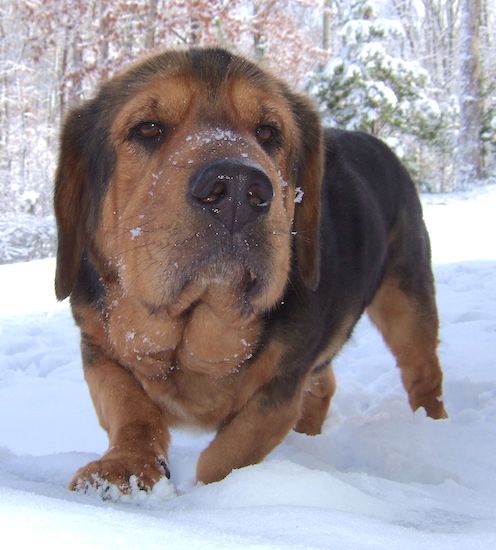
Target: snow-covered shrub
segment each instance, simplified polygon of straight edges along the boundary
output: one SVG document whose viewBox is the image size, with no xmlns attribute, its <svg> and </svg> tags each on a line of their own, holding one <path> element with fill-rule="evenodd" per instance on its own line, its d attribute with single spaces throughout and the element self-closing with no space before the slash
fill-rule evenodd
<svg viewBox="0 0 496 550">
<path fill-rule="evenodd" d="M 0 221 L 0 264 L 11 263 L 43 258 L 53 256 L 56 250 L 56 231 L 55 222 L 53 216 L 39 217 L 27 214 L 16 214 L 14 215 L 3 215 Z"/>
</svg>

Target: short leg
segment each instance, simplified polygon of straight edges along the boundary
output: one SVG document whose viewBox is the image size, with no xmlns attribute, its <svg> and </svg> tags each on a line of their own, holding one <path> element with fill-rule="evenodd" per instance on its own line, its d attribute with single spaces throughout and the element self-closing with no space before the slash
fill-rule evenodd
<svg viewBox="0 0 496 550">
<path fill-rule="evenodd" d="M 432 282 L 427 278 L 423 285 L 416 285 L 416 292 L 404 290 L 396 277 L 386 276 L 367 311 L 371 319 L 381 332 L 385 341 L 396 358 L 401 372 L 403 384 L 408 394 L 411 407 L 414 411 L 422 406 L 430 417 L 438 419 L 447 417 L 442 398 L 442 372 L 436 352 L 438 341 L 438 319 Z"/>
<path fill-rule="evenodd" d="M 322 426 L 327 414 L 331 401 L 336 389 L 336 380 L 331 365 L 329 365 L 323 370 L 313 376 L 305 392 L 302 410 L 302 414 L 295 427 L 295 431 L 309 435 L 317 435 L 321 433 Z"/>
<path fill-rule="evenodd" d="M 115 485 L 123 494 L 131 491 L 130 479 L 134 475 L 135 482 L 141 489 L 150 490 L 157 481 L 169 475 L 167 463 L 167 451 L 169 440 L 169 433 L 159 408 L 150 399 L 130 371 L 94 351 L 92 364 L 85 366 L 85 375 L 100 422 L 109 435 L 109 449 L 100 460 L 92 462 L 78 470 L 69 485 L 70 490 L 85 491 L 90 487 L 101 488 L 109 484 Z"/>
<path fill-rule="evenodd" d="M 216 437 L 201 454 L 197 466 L 197 481 L 205 483 L 220 481 L 235 469 L 258 463 L 278 445 L 295 425 L 300 413 L 302 393 L 301 387 L 296 395 L 281 404 L 273 402 L 256 394 L 246 405 L 229 423 L 222 427 Z"/>
</svg>

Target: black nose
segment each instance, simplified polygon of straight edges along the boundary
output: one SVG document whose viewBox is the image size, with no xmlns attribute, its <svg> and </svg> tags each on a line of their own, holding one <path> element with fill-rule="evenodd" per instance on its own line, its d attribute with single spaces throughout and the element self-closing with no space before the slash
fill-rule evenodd
<svg viewBox="0 0 496 550">
<path fill-rule="evenodd" d="M 223 223 L 231 234 L 237 233 L 247 224 L 254 221 L 261 215 L 268 212 L 273 196 L 273 189 L 270 179 L 264 170 L 258 164 L 242 159 L 226 159 L 211 162 L 204 166 L 192 177 L 190 189 L 194 204 L 206 211 Z"/>
</svg>

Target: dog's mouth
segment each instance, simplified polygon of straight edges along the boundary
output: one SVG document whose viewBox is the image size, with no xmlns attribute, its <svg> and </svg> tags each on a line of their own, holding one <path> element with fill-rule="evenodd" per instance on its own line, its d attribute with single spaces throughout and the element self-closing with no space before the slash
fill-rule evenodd
<svg viewBox="0 0 496 550">
<path fill-rule="evenodd" d="M 253 267 L 249 267 L 238 261 L 232 259 L 207 263 L 185 276 L 174 292 L 171 298 L 164 304 L 154 306 L 147 304 L 148 310 L 153 314 L 158 314 L 164 311 L 172 318 L 178 317 L 193 309 L 198 304 L 202 302 L 208 302 L 212 308 L 220 313 L 224 311 L 228 317 L 246 319 L 252 316 L 256 307 L 255 303 L 258 296 L 263 293 L 264 284 L 263 279 Z"/>
<path fill-rule="evenodd" d="M 154 287 L 152 302 L 149 297 L 145 304 L 152 315 L 166 312 L 172 318 L 179 317 L 200 302 L 208 303 L 220 314 L 222 309 L 227 310 L 228 317 L 235 311 L 239 317 L 249 317 L 255 312 L 261 314 L 266 308 L 267 301 L 266 296 L 270 291 L 273 278 L 271 266 L 271 249 L 267 242 L 267 235 L 257 228 L 253 228 L 245 233 L 232 236 L 216 231 L 206 229 L 204 233 L 198 231 L 197 238 L 189 240 L 188 247 L 176 247 L 164 259 L 163 266 L 160 270 L 161 280 Z"/>
</svg>

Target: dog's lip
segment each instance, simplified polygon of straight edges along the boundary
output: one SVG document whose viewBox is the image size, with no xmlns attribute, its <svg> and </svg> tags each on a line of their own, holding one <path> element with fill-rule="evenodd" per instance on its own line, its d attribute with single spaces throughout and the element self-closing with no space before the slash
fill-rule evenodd
<svg viewBox="0 0 496 550">
<path fill-rule="evenodd" d="M 244 290 L 240 293 L 239 302 L 235 307 L 239 309 L 241 317 L 246 318 L 250 317 L 254 314 L 254 310 L 252 300 L 256 294 L 258 294 L 260 289 L 259 280 L 254 271 L 250 269 L 247 273 L 247 281 L 242 287 L 244 286 Z"/>
<path fill-rule="evenodd" d="M 197 303 L 201 302 L 203 296 L 209 287 L 223 281 L 214 277 L 210 281 L 204 281 L 199 284 L 193 277 L 189 277 L 174 294 L 174 297 L 166 302 L 157 304 L 146 303 L 145 306 L 152 315 L 158 315 L 165 312 L 169 317 L 174 318 L 179 317 L 187 311 Z M 253 268 L 245 267 L 244 276 L 239 280 L 239 284 L 236 290 L 238 297 L 238 301 L 232 307 L 240 312 L 240 317 L 248 317 L 253 314 L 254 310 L 252 303 L 253 298 L 261 291 L 261 279 Z"/>
<path fill-rule="evenodd" d="M 245 291 L 245 295 L 247 296 L 251 296 L 256 293 L 258 292 L 259 283 L 259 279 L 256 274 L 251 268 L 248 272 L 248 277 L 249 279 L 246 285 Z"/>
</svg>

